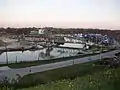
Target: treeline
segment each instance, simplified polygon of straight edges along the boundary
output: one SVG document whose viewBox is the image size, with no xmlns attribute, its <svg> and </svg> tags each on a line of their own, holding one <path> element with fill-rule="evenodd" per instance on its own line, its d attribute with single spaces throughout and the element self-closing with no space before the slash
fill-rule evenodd
<svg viewBox="0 0 120 90">
<path fill-rule="evenodd" d="M 90 28 L 86 29 L 80 28 L 68 28 L 66 29 L 62 28 L 58 28 L 46 27 L 42 29 L 47 30 L 51 30 L 53 34 L 61 34 L 59 33 L 64 34 L 71 34 L 84 33 L 84 34 L 93 33 L 105 35 L 106 34 L 120 41 L 120 30 L 114 30 L 100 29 L 94 29 Z M 9 28 L 0 28 L 0 32 L 6 33 L 19 34 L 17 35 L 25 33 L 23 34 L 28 34 L 31 32 L 29 31 L 38 30 L 41 28 L 32 27 L 26 28 L 13 28 L 7 27 Z"/>
<path fill-rule="evenodd" d="M 114 30 L 100 29 L 94 29 L 90 28 L 86 29 L 78 28 L 74 29 L 74 28 L 65 29 L 61 28 L 53 28 L 52 32 L 53 30 L 53 33 L 58 34 L 56 33 L 69 34 L 76 34 L 81 33 L 86 34 L 90 33 L 97 34 L 108 35 L 113 38 L 115 38 L 115 39 L 120 41 L 120 30 Z"/>
<path fill-rule="evenodd" d="M 29 34 L 31 32 L 29 31 L 36 30 L 38 29 L 34 27 L 30 28 L 13 28 L 7 27 L 9 28 L 0 28 L 0 32 L 3 33 L 9 33 L 19 35 L 20 34 L 24 34 L 22 33 L 26 34 Z"/>
</svg>

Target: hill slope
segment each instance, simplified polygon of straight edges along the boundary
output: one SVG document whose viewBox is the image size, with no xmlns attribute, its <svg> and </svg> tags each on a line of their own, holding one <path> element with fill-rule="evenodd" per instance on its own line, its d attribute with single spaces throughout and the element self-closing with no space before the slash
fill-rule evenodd
<svg viewBox="0 0 120 90">
<path fill-rule="evenodd" d="M 37 86 L 24 89 L 22 90 L 120 90 L 120 84 L 119 86 L 120 80 L 120 68 L 116 69 L 114 69 L 104 70 L 100 72 L 94 73 L 95 74 L 79 77 L 77 77 L 77 78 L 73 80 L 69 80 L 69 79 L 57 81 L 55 82 L 51 82 L 47 84 L 43 85 L 39 85 Z"/>
</svg>

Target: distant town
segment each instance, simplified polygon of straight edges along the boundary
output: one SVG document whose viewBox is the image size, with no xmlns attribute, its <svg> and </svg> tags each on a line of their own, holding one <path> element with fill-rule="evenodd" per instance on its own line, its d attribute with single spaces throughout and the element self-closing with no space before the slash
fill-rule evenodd
<svg viewBox="0 0 120 90">
<path fill-rule="evenodd" d="M 25 82 L 23 79 L 31 74 L 34 76 L 37 72 L 39 77 L 40 73 L 48 72 L 52 70 L 58 69 L 70 67 L 72 71 L 74 70 L 75 66 L 80 64 L 81 67 L 83 63 L 84 64 L 87 63 L 91 63 L 96 66 L 99 65 L 95 63 L 99 63 L 100 66 L 104 66 L 108 68 L 114 68 L 119 67 L 120 61 L 119 55 L 120 53 L 120 31 L 118 30 L 110 30 L 90 29 L 79 29 L 68 28 L 70 29 L 54 28 L 50 27 L 38 28 L 32 27 L 34 28 L 0 28 L 0 72 L 1 70 L 0 77 L 0 81 L 4 81 L 2 83 L 6 82 L 7 81 L 10 86 L 13 79 L 15 82 L 11 85 L 14 85 L 17 83 L 16 80 L 20 80 L 17 82 Z M 66 77 L 66 75 L 68 71 L 64 71 L 65 75 L 61 76 L 62 77 Z M 93 65 L 89 64 L 87 65 L 91 65 L 90 68 Z M 88 69 L 87 73 L 90 70 Z M 39 78 L 35 78 L 39 80 Z M 38 81 L 38 83 L 42 82 Z M 19 87 L 19 83 L 18 83 L 18 87 Z M 25 85 L 27 84 L 23 84 L 23 86 Z"/>
<path fill-rule="evenodd" d="M 50 53 L 54 53 L 56 52 L 56 50 L 54 51 L 54 48 L 58 49 L 62 48 L 67 49 L 73 49 L 73 53 L 75 49 L 76 50 L 78 51 L 74 53 L 80 53 L 84 51 L 84 53 L 88 53 L 90 52 L 89 49 L 95 46 L 100 46 L 110 47 L 114 48 L 118 46 L 120 41 L 120 31 L 118 30 L 109 30 L 91 29 L 75 29 L 71 28 L 67 29 L 57 28 L 50 27 L 38 28 L 32 27 L 34 28 L 11 28 L 7 27 L 9 28 L 0 28 L 0 53 L 2 54 L 7 51 L 8 51 L 7 57 L 3 59 L 3 56 L 0 56 L 0 60 L 1 59 L 4 61 L 0 61 L 0 63 L 5 63 L 13 62 L 13 56 L 14 58 L 14 62 L 17 61 L 21 61 L 27 59 L 31 61 L 32 60 L 43 59 L 45 58 L 37 58 L 42 55 L 45 57 L 46 54 L 47 56 L 56 57 L 54 58 L 58 57 L 54 54 L 51 56 Z M 14 51 L 27 51 L 27 50 L 42 50 L 42 51 L 36 55 L 30 58 L 24 58 L 28 56 L 24 56 L 23 54 L 22 58 L 17 55 L 15 57 L 15 54 L 10 57 L 9 52 Z M 58 56 L 63 58 L 62 54 Z M 47 50 L 43 50 L 42 49 L 46 48 L 45 49 Z M 70 52 L 69 55 L 72 55 Z M 83 51 L 79 51 L 79 50 L 83 50 Z M 67 53 L 66 55 L 68 56 Z M 44 53 L 45 55 L 43 55 Z"/>
</svg>

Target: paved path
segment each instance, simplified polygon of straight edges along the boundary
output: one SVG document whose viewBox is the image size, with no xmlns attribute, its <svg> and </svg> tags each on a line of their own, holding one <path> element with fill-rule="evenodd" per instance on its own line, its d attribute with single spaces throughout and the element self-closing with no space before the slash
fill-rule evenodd
<svg viewBox="0 0 120 90">
<path fill-rule="evenodd" d="M 22 76 L 34 73 L 41 72 L 49 70 L 51 70 L 59 68 L 73 65 L 73 60 L 75 65 L 76 64 L 87 62 L 96 60 L 100 59 L 100 54 L 98 55 L 90 56 L 76 59 L 72 60 L 64 61 L 55 63 L 42 65 L 29 67 L 25 68 L 16 69 L 12 69 L 1 72 L 0 73 L 0 81 L 3 77 L 7 76 L 9 78 L 16 78 L 16 74 L 20 74 L 18 75 Z M 118 52 L 120 52 L 120 50 L 116 50 L 114 51 L 103 53 L 101 54 L 101 58 L 114 57 L 114 54 Z M 31 73 L 30 71 L 31 69 Z"/>
</svg>

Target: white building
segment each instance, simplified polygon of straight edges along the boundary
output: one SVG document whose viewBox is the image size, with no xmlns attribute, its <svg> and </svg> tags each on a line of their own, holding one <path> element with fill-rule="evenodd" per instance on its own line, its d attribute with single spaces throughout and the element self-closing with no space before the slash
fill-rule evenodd
<svg viewBox="0 0 120 90">
<path fill-rule="evenodd" d="M 84 44 L 71 43 L 64 43 L 64 45 L 60 45 L 61 47 L 65 47 L 78 48 L 83 48 L 84 46 Z"/>
<path fill-rule="evenodd" d="M 38 32 L 38 34 L 44 34 L 44 29 L 39 29 Z"/>
</svg>

